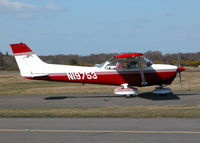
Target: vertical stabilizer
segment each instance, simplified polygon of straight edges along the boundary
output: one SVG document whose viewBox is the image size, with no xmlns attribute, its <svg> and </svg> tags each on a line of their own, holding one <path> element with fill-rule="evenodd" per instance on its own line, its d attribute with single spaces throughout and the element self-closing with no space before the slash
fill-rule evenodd
<svg viewBox="0 0 200 143">
<path fill-rule="evenodd" d="M 19 68 L 20 72 L 23 77 L 32 77 L 41 75 L 46 73 L 45 71 L 45 67 L 47 64 L 42 61 L 38 56 L 33 53 L 33 52 L 26 44 L 22 43 L 18 43 L 16 44 L 12 44 L 10 45 L 14 54 L 15 58 Z"/>
</svg>

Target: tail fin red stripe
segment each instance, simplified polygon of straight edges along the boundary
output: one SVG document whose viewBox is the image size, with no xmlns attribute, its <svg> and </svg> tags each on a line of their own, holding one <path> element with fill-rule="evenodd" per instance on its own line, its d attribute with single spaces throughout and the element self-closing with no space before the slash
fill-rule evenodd
<svg viewBox="0 0 200 143">
<path fill-rule="evenodd" d="M 22 43 L 18 43 L 16 44 L 12 44 L 10 45 L 14 54 L 24 53 L 28 52 L 32 52 L 32 51 L 26 44 Z"/>
</svg>

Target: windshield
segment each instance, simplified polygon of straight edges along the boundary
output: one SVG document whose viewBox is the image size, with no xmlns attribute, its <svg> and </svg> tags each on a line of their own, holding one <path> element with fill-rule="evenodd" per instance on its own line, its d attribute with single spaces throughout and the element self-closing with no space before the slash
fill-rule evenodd
<svg viewBox="0 0 200 143">
<path fill-rule="evenodd" d="M 147 66 L 150 66 L 154 63 L 152 61 L 146 58 L 143 59 L 146 61 Z"/>
</svg>

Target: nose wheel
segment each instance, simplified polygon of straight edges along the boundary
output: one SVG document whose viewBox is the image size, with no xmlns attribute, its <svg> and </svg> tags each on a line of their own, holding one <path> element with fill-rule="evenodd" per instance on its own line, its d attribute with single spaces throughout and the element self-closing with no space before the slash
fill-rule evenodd
<svg viewBox="0 0 200 143">
<path fill-rule="evenodd" d="M 172 94 L 172 90 L 169 88 L 163 88 L 166 86 L 161 85 L 157 87 L 152 91 L 152 93 L 165 96 L 166 95 L 170 94 L 171 92 Z"/>
</svg>

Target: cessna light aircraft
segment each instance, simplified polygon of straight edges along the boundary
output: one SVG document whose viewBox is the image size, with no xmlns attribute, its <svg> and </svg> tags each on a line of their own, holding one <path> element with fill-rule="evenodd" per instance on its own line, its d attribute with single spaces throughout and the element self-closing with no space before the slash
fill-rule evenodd
<svg viewBox="0 0 200 143">
<path fill-rule="evenodd" d="M 26 44 L 22 43 L 18 43 L 16 44 L 12 44 L 10 45 L 14 54 L 17 63 L 20 71 L 21 76 L 27 79 L 42 80 L 58 81 L 67 82 L 72 82 L 87 83 L 98 84 L 117 85 L 122 86 L 115 89 L 114 93 L 120 95 L 125 95 L 128 97 L 139 94 L 138 93 L 136 86 L 140 87 L 147 86 L 158 85 L 152 93 L 159 94 L 167 94 L 172 92 L 170 88 L 165 88 L 165 86 L 171 84 L 178 72 L 181 82 L 181 72 L 185 70 L 183 67 L 163 64 L 153 64 L 150 60 L 146 59 L 142 53 L 130 53 L 126 54 L 116 55 L 107 61 L 101 64 L 98 64 L 92 67 L 80 66 L 65 65 L 53 64 L 49 64 L 42 61 Z"/>
</svg>

